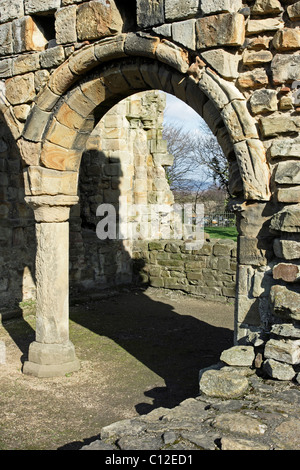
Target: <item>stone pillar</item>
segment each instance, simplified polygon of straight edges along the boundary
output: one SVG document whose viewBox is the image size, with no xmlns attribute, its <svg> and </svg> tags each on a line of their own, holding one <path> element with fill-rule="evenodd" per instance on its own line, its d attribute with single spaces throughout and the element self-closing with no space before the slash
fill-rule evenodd
<svg viewBox="0 0 300 470">
<path fill-rule="evenodd" d="M 23 373 L 40 377 L 47 377 L 60 376 L 79 369 L 80 365 L 75 353 L 74 347 L 69 338 L 69 212 L 72 205 L 77 203 L 78 198 L 73 196 L 34 196 L 26 197 L 26 202 L 33 208 L 36 222 L 37 251 L 36 256 L 37 313 L 36 318 L 36 340 L 30 344 L 28 361 L 24 364 Z"/>
</svg>

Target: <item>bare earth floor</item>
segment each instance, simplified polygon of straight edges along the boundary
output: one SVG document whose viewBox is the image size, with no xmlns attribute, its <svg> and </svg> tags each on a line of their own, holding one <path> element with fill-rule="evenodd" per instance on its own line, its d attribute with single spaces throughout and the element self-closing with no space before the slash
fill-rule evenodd
<svg viewBox="0 0 300 470">
<path fill-rule="evenodd" d="M 18 319 L 7 321 L 0 327 L 0 339 L 6 344 L 6 363 L 0 366 L 0 450 L 76 450 L 96 439 L 103 426 L 127 418 L 139 416 L 161 406 L 171 408 L 185 399 L 198 395 L 198 373 L 200 369 L 218 362 L 221 352 L 233 345 L 234 304 L 202 301 L 174 292 L 148 289 L 144 291 L 121 290 L 99 300 L 72 305 L 70 309 L 70 339 L 74 343 L 81 366 L 80 371 L 58 378 L 42 379 L 22 374 L 22 365 L 27 356 L 28 346 L 34 339 L 35 316 L 30 314 Z"/>
</svg>

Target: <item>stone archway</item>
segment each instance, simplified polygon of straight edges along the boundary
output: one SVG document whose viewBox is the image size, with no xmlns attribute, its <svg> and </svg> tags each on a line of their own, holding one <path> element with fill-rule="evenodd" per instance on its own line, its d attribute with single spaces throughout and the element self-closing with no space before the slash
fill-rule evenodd
<svg viewBox="0 0 300 470">
<path fill-rule="evenodd" d="M 248 111 L 245 98 L 233 85 L 222 78 L 197 57 L 192 61 L 173 43 L 161 41 L 157 36 L 130 34 L 99 41 L 80 50 L 54 71 L 48 84 L 38 96 L 18 143 L 24 160 L 28 165 L 24 170 L 26 201 L 33 208 L 36 222 L 37 246 L 36 270 L 37 276 L 37 310 L 36 341 L 30 345 L 29 359 L 24 366 L 24 372 L 40 376 L 51 376 L 76 370 L 79 366 L 73 344 L 69 341 L 68 326 L 68 223 L 70 207 L 77 203 L 77 183 L 81 156 L 88 137 L 97 122 L 111 106 L 126 96 L 149 89 L 159 89 L 175 95 L 194 108 L 206 121 L 217 136 L 234 169 L 239 172 L 237 194 L 242 197 L 244 206 L 241 210 L 250 213 L 254 206 L 257 213 L 264 208 L 270 199 L 270 174 L 264 147 L 259 137 L 255 122 Z M 236 324 L 243 323 L 249 304 L 238 300 Z M 256 233 L 249 241 L 256 257 L 258 247 L 252 247 L 251 243 L 258 238 Z M 247 234 L 244 229 L 242 240 L 249 245 Z M 241 336 L 236 325 L 236 339 Z M 258 232 L 261 227 L 258 220 Z M 260 252 L 261 260 L 265 256 Z"/>
</svg>

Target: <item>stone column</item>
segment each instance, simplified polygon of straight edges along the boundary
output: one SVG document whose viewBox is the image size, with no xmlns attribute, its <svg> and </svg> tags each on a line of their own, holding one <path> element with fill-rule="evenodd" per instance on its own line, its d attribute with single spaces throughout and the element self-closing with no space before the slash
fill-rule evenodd
<svg viewBox="0 0 300 470">
<path fill-rule="evenodd" d="M 69 338 L 69 215 L 70 207 L 78 202 L 78 196 L 31 196 L 25 198 L 27 203 L 33 208 L 36 222 L 37 251 L 36 256 L 37 311 L 36 318 L 36 340 L 30 344 L 28 361 L 24 364 L 23 373 L 40 377 L 47 377 L 60 376 L 79 369 L 80 365 L 75 353 L 74 347 Z"/>
</svg>

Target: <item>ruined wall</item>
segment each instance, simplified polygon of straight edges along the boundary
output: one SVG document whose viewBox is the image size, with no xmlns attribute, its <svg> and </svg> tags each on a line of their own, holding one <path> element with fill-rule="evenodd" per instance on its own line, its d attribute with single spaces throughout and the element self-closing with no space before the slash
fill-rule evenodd
<svg viewBox="0 0 300 470">
<path fill-rule="evenodd" d="M 300 79 L 299 49 L 300 2 L 292 0 L 217 0 L 191 0 L 187 2 L 169 0 L 125 2 L 109 0 L 78 1 L 63 0 L 2 0 L 0 6 L 0 50 L 1 112 L 10 134 L 2 137 L 1 170 L 1 236 L 11 249 L 12 231 L 18 244 L 23 232 L 27 244 L 32 242 L 26 208 L 22 202 L 17 153 L 21 155 L 27 200 L 40 215 L 39 204 L 43 209 L 64 204 L 68 208 L 76 199 L 78 170 L 87 139 L 101 116 L 122 98 L 145 89 L 160 89 L 178 96 L 202 115 L 218 139 L 229 161 L 232 206 L 237 213 L 239 234 L 238 249 L 238 280 L 236 310 L 236 337 L 244 340 L 249 333 L 269 330 L 274 323 L 283 321 L 296 322 L 300 321 L 298 272 L 300 239 L 299 234 L 299 147 L 300 111 L 297 87 Z M 5 275 L 1 274 L 1 289 L 7 289 Z M 23 209 L 22 223 L 16 222 Z M 7 169 L 13 182 L 8 184 Z M 8 191 L 10 185 L 16 190 Z"/>
</svg>

